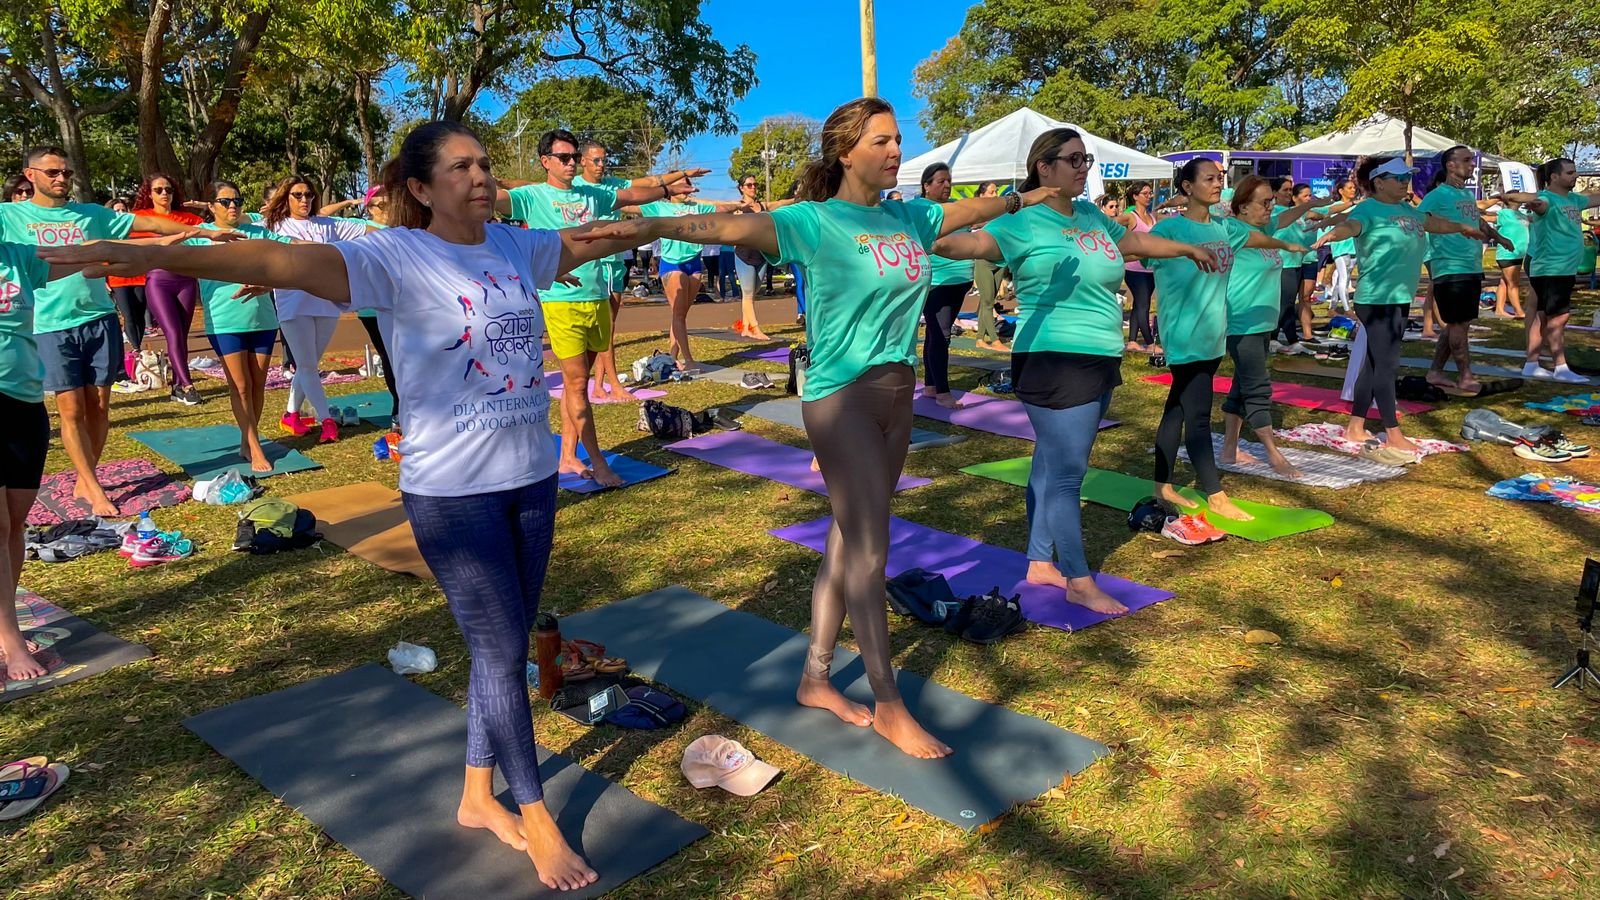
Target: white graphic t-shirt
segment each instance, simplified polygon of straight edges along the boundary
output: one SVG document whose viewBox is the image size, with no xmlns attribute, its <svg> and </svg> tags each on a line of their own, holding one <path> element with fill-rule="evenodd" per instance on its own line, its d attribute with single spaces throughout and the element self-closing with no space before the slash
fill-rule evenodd
<svg viewBox="0 0 1600 900">
<path fill-rule="evenodd" d="M 548 424 L 550 402 L 542 361 L 543 317 L 538 293 L 552 283 L 560 266 L 561 240 L 554 230 L 525 230 L 491 222 L 482 245 L 454 245 L 420 229 L 392 228 L 336 244 L 347 265 L 353 309 L 376 309 L 384 326 L 401 406 L 400 490 L 427 496 L 461 496 L 512 489 L 541 481 L 556 473 L 557 459 Z"/>
<path fill-rule="evenodd" d="M 369 233 L 368 223 L 363 220 L 313 216 L 307 219 L 286 218 L 269 230 L 285 238 L 318 243 L 332 243 L 353 240 Z M 273 292 L 279 321 L 301 317 L 339 317 L 341 310 L 328 300 L 300 290 L 281 289 Z"/>
</svg>

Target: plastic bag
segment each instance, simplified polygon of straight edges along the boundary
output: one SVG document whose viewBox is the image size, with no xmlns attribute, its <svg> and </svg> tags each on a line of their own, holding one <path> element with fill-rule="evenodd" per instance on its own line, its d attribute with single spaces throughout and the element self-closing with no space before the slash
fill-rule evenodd
<svg viewBox="0 0 1600 900">
<path fill-rule="evenodd" d="M 210 505 L 232 505 L 246 502 L 254 496 L 254 486 L 235 469 L 229 469 L 215 479 L 196 481 L 192 492 L 194 497 Z"/>
<path fill-rule="evenodd" d="M 400 675 L 431 672 L 437 668 L 437 658 L 435 652 L 426 647 L 401 641 L 388 651 L 388 659 L 394 671 Z"/>
</svg>

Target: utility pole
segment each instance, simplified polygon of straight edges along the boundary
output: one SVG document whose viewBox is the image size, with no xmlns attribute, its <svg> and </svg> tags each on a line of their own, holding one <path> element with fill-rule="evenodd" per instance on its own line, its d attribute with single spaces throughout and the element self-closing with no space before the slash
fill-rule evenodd
<svg viewBox="0 0 1600 900">
<path fill-rule="evenodd" d="M 876 54 L 875 49 L 875 17 L 873 0 L 860 0 L 863 97 L 878 97 Z"/>
<path fill-rule="evenodd" d="M 776 155 L 770 145 L 768 122 L 764 119 L 762 123 L 763 139 L 763 149 L 761 153 L 761 157 L 764 165 L 765 181 L 763 196 L 768 200 L 772 200 L 771 187 L 771 167 Z"/>
</svg>

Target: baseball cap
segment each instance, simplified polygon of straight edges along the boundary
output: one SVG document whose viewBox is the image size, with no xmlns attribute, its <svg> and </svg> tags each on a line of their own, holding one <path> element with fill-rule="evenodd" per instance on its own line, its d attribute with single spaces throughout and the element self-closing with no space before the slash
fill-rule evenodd
<svg viewBox="0 0 1600 900">
<path fill-rule="evenodd" d="M 1380 165 L 1371 172 L 1372 178 L 1384 175 L 1395 176 L 1411 175 L 1419 171 L 1414 167 L 1408 166 L 1402 158 L 1397 157 L 1389 160 Z"/>
<path fill-rule="evenodd" d="M 758 793 L 780 774 L 780 770 L 759 760 L 740 743 L 720 735 L 712 735 L 699 737 L 687 747 L 680 768 L 693 786 L 700 789 L 716 786 L 736 795 L 747 797 Z"/>
</svg>

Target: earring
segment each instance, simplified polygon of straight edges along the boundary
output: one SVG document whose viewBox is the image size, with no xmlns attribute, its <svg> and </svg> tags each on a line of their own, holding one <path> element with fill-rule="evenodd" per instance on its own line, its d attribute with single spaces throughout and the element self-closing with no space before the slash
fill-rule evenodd
<svg viewBox="0 0 1600 900">
<path fill-rule="evenodd" d="M 427 200 L 421 200 L 423 207 L 431 207 L 431 202 Z"/>
</svg>

